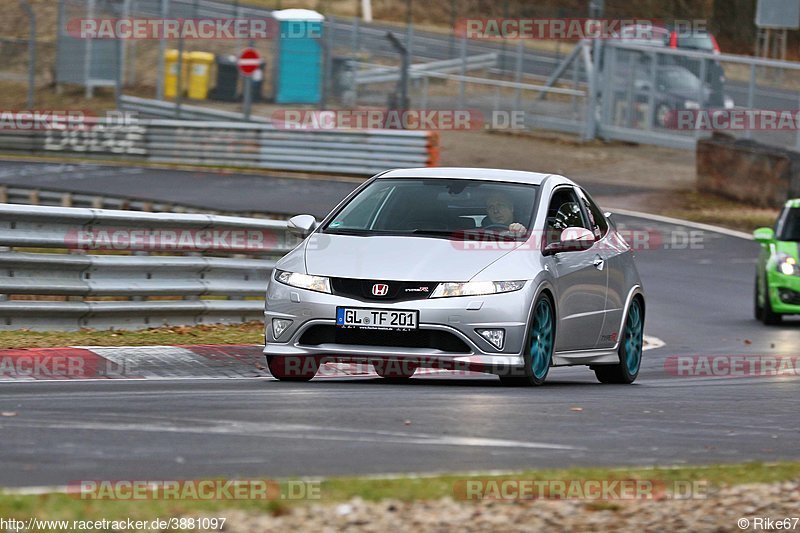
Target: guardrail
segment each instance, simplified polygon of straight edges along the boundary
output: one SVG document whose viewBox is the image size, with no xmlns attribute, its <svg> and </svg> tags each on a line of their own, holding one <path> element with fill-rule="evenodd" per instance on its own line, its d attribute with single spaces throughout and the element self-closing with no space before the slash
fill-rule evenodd
<svg viewBox="0 0 800 533">
<path fill-rule="evenodd" d="M 164 325 L 249 321 L 262 318 L 265 289 L 276 258 L 290 250 L 298 240 L 286 233 L 286 221 L 198 214 L 140 213 L 127 211 L 0 204 L 0 329 L 50 329 L 107 328 L 128 329 Z M 102 251 L 106 254 L 87 255 L 88 251 Z M 40 249 L 58 250 L 62 253 L 44 252 Z"/>
<path fill-rule="evenodd" d="M 220 215 L 227 215 L 279 220 L 287 219 L 289 215 L 282 213 L 227 211 L 211 210 L 206 207 L 200 207 L 163 201 L 148 200 L 104 194 L 96 194 L 61 191 L 31 187 L 12 186 L 0 184 L 0 203 L 17 204 L 37 206 L 76 207 L 99 209 L 113 209 L 131 211 L 178 213 L 202 213 Z"/>
<path fill-rule="evenodd" d="M 53 127 L 42 129 L 0 129 L 0 151 L 20 153 L 77 155 L 191 165 L 284 170 L 361 175 L 370 175 L 391 168 L 415 166 L 435 166 L 438 162 L 438 136 L 436 132 L 380 129 L 352 130 L 282 129 L 266 123 L 170 120 L 154 119 L 125 124 L 100 120 L 88 121 L 77 127 Z"/>
<path fill-rule="evenodd" d="M 434 61 L 410 65 L 409 70 L 409 78 L 414 79 L 422 78 L 427 73 L 451 73 L 496 67 L 498 54 L 494 53 L 488 53 L 466 57 L 462 60 L 461 58 Z M 355 79 L 357 85 L 372 83 L 395 82 L 400 79 L 400 67 L 390 67 L 359 63 L 359 65 L 368 65 L 370 69 L 357 72 Z"/>
<path fill-rule="evenodd" d="M 78 193 L 36 188 L 0 185 L 0 203 L 69 207 L 79 207 L 99 209 L 115 209 L 150 212 L 195 213 L 201 212 L 208 213 L 210 211 L 195 207 L 164 202 L 128 198 L 103 194 L 94 194 Z"/>
<path fill-rule="evenodd" d="M 122 94 L 119 99 L 119 110 L 138 113 L 142 117 L 154 117 L 187 120 L 199 120 L 212 121 L 216 120 L 229 121 L 246 121 L 245 115 L 241 113 L 215 109 L 199 106 L 184 104 L 180 106 L 173 102 L 142 98 Z M 251 116 L 248 122 L 269 123 L 268 119 L 263 117 Z"/>
</svg>

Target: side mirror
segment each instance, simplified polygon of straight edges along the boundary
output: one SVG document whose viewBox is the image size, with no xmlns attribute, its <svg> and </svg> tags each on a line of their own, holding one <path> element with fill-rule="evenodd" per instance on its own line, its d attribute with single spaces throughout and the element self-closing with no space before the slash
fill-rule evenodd
<svg viewBox="0 0 800 533">
<path fill-rule="evenodd" d="M 305 214 L 301 215 L 297 215 L 289 219 L 287 228 L 290 233 L 304 238 L 311 234 L 318 226 L 316 219 L 312 215 Z"/>
<path fill-rule="evenodd" d="M 754 239 L 758 242 L 764 244 L 768 244 L 774 240 L 775 236 L 773 229 L 766 227 L 756 229 L 753 233 Z"/>
<path fill-rule="evenodd" d="M 542 253 L 546 256 L 553 255 L 561 252 L 580 251 L 590 249 L 596 240 L 593 233 L 587 229 L 579 227 L 570 227 L 563 230 L 560 237 L 559 242 L 555 242 L 547 245 Z"/>
</svg>

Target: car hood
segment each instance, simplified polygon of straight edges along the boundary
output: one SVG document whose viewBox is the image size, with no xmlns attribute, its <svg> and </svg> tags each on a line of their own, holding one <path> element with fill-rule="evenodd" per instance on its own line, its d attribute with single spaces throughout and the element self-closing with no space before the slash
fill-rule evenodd
<svg viewBox="0 0 800 533">
<path fill-rule="evenodd" d="M 435 238 L 396 236 L 375 236 L 365 237 L 316 233 L 307 240 L 305 250 L 305 266 L 308 274 L 335 277 L 365 279 L 407 281 L 468 281 L 482 270 L 521 245 L 521 242 L 500 241 L 480 244 L 480 250 L 463 241 Z"/>
<path fill-rule="evenodd" d="M 800 260 L 800 243 L 791 241 L 776 241 L 776 250 L 778 253 L 782 253 Z"/>
</svg>

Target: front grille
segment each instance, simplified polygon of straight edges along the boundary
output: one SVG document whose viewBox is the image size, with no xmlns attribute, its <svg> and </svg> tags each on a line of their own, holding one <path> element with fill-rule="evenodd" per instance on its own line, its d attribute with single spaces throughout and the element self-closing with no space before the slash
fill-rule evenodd
<svg viewBox="0 0 800 533">
<path fill-rule="evenodd" d="M 437 286 L 437 282 L 419 282 L 397 281 L 367 280 L 343 278 L 331 278 L 331 285 L 334 294 L 367 302 L 398 302 L 427 299 Z M 375 285 L 387 285 L 386 295 L 373 295 L 373 289 Z"/>
<path fill-rule="evenodd" d="M 333 325 L 315 325 L 308 328 L 301 336 L 299 340 L 299 345 L 316 346 L 322 344 L 342 344 L 372 346 L 411 348 L 424 348 L 456 353 L 470 353 L 469 347 L 454 334 L 446 331 L 421 329 L 410 331 L 396 331 L 340 328 Z"/>
</svg>

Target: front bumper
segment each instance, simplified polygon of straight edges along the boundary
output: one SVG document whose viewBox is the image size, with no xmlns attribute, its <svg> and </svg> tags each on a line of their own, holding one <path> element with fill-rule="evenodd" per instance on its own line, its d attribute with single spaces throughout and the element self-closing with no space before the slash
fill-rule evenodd
<svg viewBox="0 0 800 533">
<path fill-rule="evenodd" d="M 528 316 L 536 289 L 535 283 L 529 282 L 519 291 L 475 297 L 461 297 L 428 299 L 398 302 L 367 302 L 351 298 L 290 287 L 272 280 L 269 285 L 265 312 L 267 341 L 263 353 L 270 357 L 299 357 L 312 356 L 352 362 L 371 362 L 383 360 L 407 360 L 423 367 L 489 369 L 500 367 L 510 368 L 523 366 L 522 350 L 526 339 Z M 304 340 L 304 334 L 316 326 L 335 326 L 336 306 L 363 307 L 419 311 L 419 330 L 445 333 L 454 336 L 465 346 L 464 350 L 456 352 L 427 347 L 413 347 L 326 342 L 310 344 Z M 504 328 L 505 340 L 502 350 L 498 350 L 476 332 L 477 328 Z M 272 318 L 292 319 L 292 325 L 276 340 L 272 327 Z"/>
<path fill-rule="evenodd" d="M 779 272 L 771 271 L 767 275 L 768 289 L 768 293 L 772 309 L 775 313 L 784 314 L 800 314 L 800 276 L 786 275 Z"/>
</svg>

